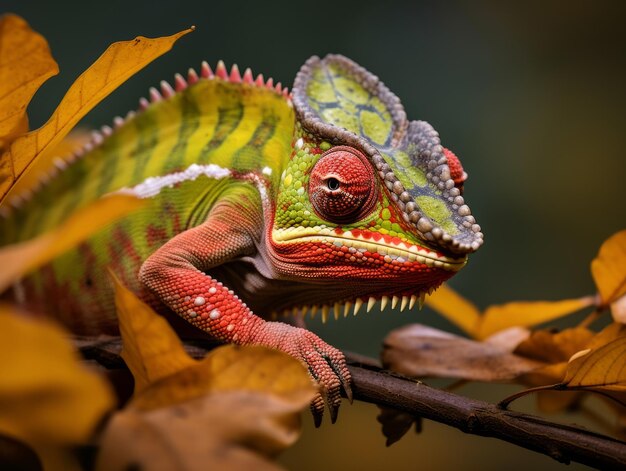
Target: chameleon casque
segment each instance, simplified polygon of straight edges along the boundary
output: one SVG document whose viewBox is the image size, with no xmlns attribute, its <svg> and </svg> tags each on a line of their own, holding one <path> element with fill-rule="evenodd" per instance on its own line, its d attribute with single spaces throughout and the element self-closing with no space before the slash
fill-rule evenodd
<svg viewBox="0 0 626 471">
<path fill-rule="evenodd" d="M 151 88 L 150 101 L 141 99 L 139 112 L 115 120 L 115 130 L 105 126 L 86 147 L 72 156 L 58 161 L 59 172 L 1 221 L 1 243 L 6 244 L 25 240 L 51 229 L 72 212 L 97 198 L 116 192 L 129 193 L 148 200 L 146 205 L 17 283 L 7 295 L 29 309 L 52 314 L 78 334 L 117 333 L 114 299 L 107 266 L 130 288 L 162 314 L 176 314 L 217 341 L 241 344 L 260 344 L 283 350 L 304 362 L 323 391 L 311 404 L 318 424 L 321 419 L 326 398 L 334 422 L 343 389 L 350 398 L 350 378 L 342 353 L 302 327 L 268 320 L 272 312 L 307 313 L 357 313 L 364 303 L 413 305 L 463 267 L 469 254 L 480 247 L 484 238 L 461 193 L 466 175 L 456 155 L 441 146 L 438 133 L 425 121 L 408 121 L 400 101 L 378 78 L 342 55 L 309 58 L 297 75 L 292 92 L 246 70 L 242 77 L 236 65 L 229 73 L 221 61 L 214 72 L 204 62 L 199 75 L 191 68 L 186 79 L 177 74 L 174 87 L 162 81 L 161 92 Z"/>
</svg>

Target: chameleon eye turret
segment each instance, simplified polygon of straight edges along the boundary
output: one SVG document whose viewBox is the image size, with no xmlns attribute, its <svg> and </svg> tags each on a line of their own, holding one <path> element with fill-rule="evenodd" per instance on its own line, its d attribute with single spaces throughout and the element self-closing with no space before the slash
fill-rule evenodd
<svg viewBox="0 0 626 471">
<path fill-rule="evenodd" d="M 338 146 L 322 155 L 312 169 L 309 179 L 309 190 L 311 202 L 317 215 L 326 220 L 339 223 L 343 222 L 350 223 L 367 215 L 372 211 L 377 195 L 377 188 L 374 170 L 369 162 L 362 153 L 355 149 L 343 146 Z"/>
<path fill-rule="evenodd" d="M 408 121 L 400 101 L 377 77 L 347 58 L 337 55 L 329 55 L 322 59 L 315 57 L 308 60 L 297 75 L 293 91 L 293 101 L 299 118 L 304 129 L 334 144 L 354 146 L 362 151 L 372 163 L 405 221 L 417 229 L 423 239 L 456 254 L 468 254 L 478 249 L 483 244 L 483 233 L 461 195 L 463 172 L 457 157 L 443 148 L 438 133 L 426 121 Z"/>
</svg>

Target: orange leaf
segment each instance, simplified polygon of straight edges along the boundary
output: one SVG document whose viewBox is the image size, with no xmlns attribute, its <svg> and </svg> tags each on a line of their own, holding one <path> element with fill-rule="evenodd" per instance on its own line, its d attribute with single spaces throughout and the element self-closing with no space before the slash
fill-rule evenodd
<svg viewBox="0 0 626 471">
<path fill-rule="evenodd" d="M 563 384 L 570 388 L 601 389 L 626 392 L 626 346 L 626 336 L 622 336 L 594 350 L 584 350 L 574 355 L 568 365 Z"/>
<path fill-rule="evenodd" d="M 28 241 L 3 247 L 0 248 L 0 266 L 4 268 L 0 272 L 0 294 L 11 284 L 32 270 L 50 261 L 56 257 L 89 237 L 108 224 L 140 207 L 145 202 L 129 195 L 113 195 L 99 199 L 74 213 L 56 229 Z"/>
<path fill-rule="evenodd" d="M 33 95 L 46 80 L 58 73 L 58 67 L 51 55 L 48 44 L 42 36 L 31 29 L 26 21 L 14 14 L 7 14 L 0 17 L 0 151 L 8 147 L 12 140 L 18 136 L 28 131 L 28 123 L 26 113 L 26 109 Z"/>
<path fill-rule="evenodd" d="M 137 298 L 132 292 L 122 285 L 118 278 L 111 272 L 113 280 L 115 293 L 115 301 L 123 343 L 122 356 L 132 373 L 135 380 L 135 393 L 140 392 L 153 382 L 178 372 L 196 363 L 185 351 L 178 337 L 164 318 L 158 315 L 148 306 Z"/>
<path fill-rule="evenodd" d="M 44 463 L 44 469 L 81 469 L 71 464 L 75 461 L 63 447 L 88 443 L 97 427 L 107 412 L 114 407 L 115 400 L 109 384 L 104 378 L 87 369 L 68 339 L 68 333 L 50 322 L 40 319 L 28 318 L 27 314 L 7 305 L 0 305 L 0 366 L 2 373 L 0 384 L 0 433 L 19 438 L 33 447 Z"/>
<path fill-rule="evenodd" d="M 190 28 L 170 36 L 152 39 L 139 36 L 133 40 L 114 43 L 75 81 L 47 123 L 37 130 L 31 132 L 15 140 L 0 161 L 0 205 L 4 203 L 10 195 L 16 195 L 28 189 L 25 184 L 20 183 L 22 175 L 28 171 L 35 159 L 52 158 L 51 151 L 72 129 L 82 117 L 120 85 L 150 62 L 171 49 L 176 40 L 194 29 Z"/>
<path fill-rule="evenodd" d="M 626 229 L 615 234 L 605 241 L 601 246 L 598 254 L 591 264 L 591 271 L 595 282 L 603 302 L 606 305 L 610 304 L 622 296 L 626 294 Z"/>
<path fill-rule="evenodd" d="M 553 320 L 570 314 L 593 304 L 594 298 L 591 296 L 581 298 L 550 302 L 546 301 L 522 302 L 514 302 L 501 305 L 496 305 L 488 307 L 483 316 L 475 333 L 476 337 L 481 338 L 485 338 L 498 331 L 514 326 L 532 326 Z"/>
<path fill-rule="evenodd" d="M 86 129 L 75 128 L 60 142 L 48 153 L 49 158 L 39 158 L 34 160 L 28 170 L 21 177 L 19 183 L 20 188 L 28 189 L 37 187 L 37 185 L 41 184 L 42 176 L 49 175 L 55 166 L 55 162 L 57 159 L 65 160 L 92 139 L 92 132 Z"/>
<path fill-rule="evenodd" d="M 477 324 L 480 319 L 480 312 L 476 306 L 447 285 L 445 283 L 434 293 L 426 299 L 426 304 L 430 307 L 438 312 L 447 319 L 469 334 L 473 334 Z"/>
<path fill-rule="evenodd" d="M 566 329 L 560 332 L 554 332 L 550 330 L 540 330 L 532 332 L 529 338 L 520 343 L 515 350 L 514 353 L 521 356 L 548 363 L 553 364 L 567 361 L 574 353 L 588 347 L 588 345 L 594 336 L 593 332 L 585 328 L 579 327 Z"/>
<path fill-rule="evenodd" d="M 176 334 L 164 319 L 136 298 L 133 293 L 114 280 L 123 346 L 123 355 L 139 387 L 126 409 L 113 417 L 104 432 L 96 470 L 125 469 L 131 466 L 147 469 L 252 469 L 275 470 L 280 469 L 267 460 L 294 442 L 299 435 L 299 414 L 310 402 L 317 390 L 303 365 L 296 359 L 280 351 L 260 346 L 223 346 L 211 351 L 202 361 L 195 361 L 188 356 Z M 198 441 L 198 431 L 202 431 L 202 439 Z"/>
</svg>

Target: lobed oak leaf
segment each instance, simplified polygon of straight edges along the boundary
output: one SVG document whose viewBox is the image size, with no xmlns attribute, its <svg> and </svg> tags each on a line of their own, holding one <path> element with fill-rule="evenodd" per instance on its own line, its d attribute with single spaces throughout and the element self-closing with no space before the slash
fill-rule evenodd
<svg viewBox="0 0 626 471">
<path fill-rule="evenodd" d="M 501 330 L 514 326 L 521 326 L 528 327 L 547 322 L 568 315 L 586 307 L 593 305 L 594 301 L 594 296 L 588 296 L 580 298 L 556 301 L 513 302 L 501 305 L 496 305 L 488 307 L 484 313 L 474 333 L 477 338 L 483 339 Z"/>
<path fill-rule="evenodd" d="M 607 306 L 626 294 L 626 230 L 622 230 L 612 236 L 603 243 L 596 257 L 591 264 L 591 271 L 602 300 L 603 304 Z"/>
<path fill-rule="evenodd" d="M 0 366 L 2 373 L 0 384 L 0 433 L 15 437 L 30 445 L 38 454 L 47 469 L 78 469 L 77 464 L 69 452 L 69 447 L 87 443 L 104 416 L 114 405 L 114 397 L 109 385 L 103 378 L 85 368 L 63 330 L 54 324 L 41 319 L 34 319 L 8 305 L 0 305 Z"/>
<path fill-rule="evenodd" d="M 48 44 L 43 36 L 32 30 L 25 20 L 14 14 L 5 14 L 0 17 L 0 153 L 4 151 L 15 138 L 28 131 L 28 121 L 26 113 L 26 109 L 33 96 L 42 84 L 49 78 L 58 74 L 58 66 L 52 57 Z"/>
<path fill-rule="evenodd" d="M 145 203 L 131 195 L 112 195 L 100 199 L 78 210 L 65 220 L 59 227 L 28 241 L 6 246 L 0 248 L 0 266 L 4 267 L 0 273 L 0 293 L 17 280 L 36 268 L 43 265 L 74 246 L 83 241 L 105 226 L 135 210 Z"/>
<path fill-rule="evenodd" d="M 477 325 L 480 320 L 480 311 L 474 304 L 458 293 L 445 283 L 426 299 L 426 304 L 467 333 L 473 335 Z"/>
<path fill-rule="evenodd" d="M 114 43 L 74 82 L 47 123 L 38 129 L 15 139 L 0 161 L 0 206 L 6 203 L 11 195 L 17 195 L 28 189 L 27 180 L 22 177 L 28 173 L 37 159 L 45 160 L 54 157 L 52 151 L 72 129 L 82 117 L 120 85 L 153 60 L 170 50 L 174 43 L 182 36 L 191 32 L 193 27 L 170 36 L 152 39 L 139 36 L 133 40 Z"/>
<path fill-rule="evenodd" d="M 393 331 L 385 338 L 382 359 L 384 365 L 394 371 L 413 377 L 437 377 L 454 378 L 475 381 L 509 381 L 538 368 L 544 367 L 544 363 L 513 354 L 510 347 L 504 347 L 500 344 L 474 341 L 419 324 L 412 324 Z"/>
</svg>

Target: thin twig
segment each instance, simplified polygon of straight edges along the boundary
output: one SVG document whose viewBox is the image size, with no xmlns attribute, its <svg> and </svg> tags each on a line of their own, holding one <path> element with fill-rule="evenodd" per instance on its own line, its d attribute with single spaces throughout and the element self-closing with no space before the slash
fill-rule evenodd
<svg viewBox="0 0 626 471">
<path fill-rule="evenodd" d="M 554 423 L 542 418 L 500 408 L 496 405 L 472 399 L 427 386 L 423 383 L 381 370 L 376 365 L 377 361 L 360 357 L 359 366 L 350 364 L 349 369 L 352 376 L 354 399 L 395 409 L 451 426 L 471 434 L 496 438 L 549 456 L 563 463 L 574 461 L 605 470 L 626 469 L 626 443 L 582 428 Z M 119 354 L 121 347 L 121 339 L 114 337 L 95 339 L 78 339 L 77 344 L 85 357 L 95 361 L 107 368 L 124 368 L 124 363 Z M 214 345 L 206 342 L 185 342 L 185 347 L 190 355 L 196 358 L 202 358 Z"/>
</svg>

